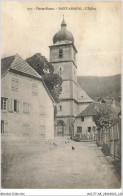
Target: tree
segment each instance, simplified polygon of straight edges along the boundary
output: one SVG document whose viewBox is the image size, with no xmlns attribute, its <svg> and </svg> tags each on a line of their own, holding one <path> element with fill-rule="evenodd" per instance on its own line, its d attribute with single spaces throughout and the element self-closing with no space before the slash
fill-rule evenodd
<svg viewBox="0 0 123 196">
<path fill-rule="evenodd" d="M 62 90 L 62 79 L 58 74 L 54 74 L 54 68 L 51 63 L 49 63 L 47 59 L 39 53 L 38 53 L 34 55 L 33 56 L 26 59 L 27 63 L 40 75 L 41 75 L 46 85 L 52 96 L 56 102 L 60 102 L 59 95 L 61 94 Z"/>
<path fill-rule="evenodd" d="M 61 77 L 57 74 L 48 74 L 44 75 L 44 81 L 46 85 L 50 91 L 50 92 L 52 96 L 56 102 L 60 102 L 59 95 L 60 95 L 62 91 L 62 87 L 61 84 L 62 86 L 62 81 Z"/>
<path fill-rule="evenodd" d="M 26 60 L 29 65 L 34 69 L 35 69 L 35 72 L 36 70 L 38 74 L 42 76 L 42 75 L 49 74 L 49 73 L 53 74 L 54 70 L 54 68 L 51 63 L 49 63 L 47 59 L 39 53 L 37 53 L 31 57 L 27 58 Z"/>
<path fill-rule="evenodd" d="M 93 115 L 93 120 L 94 120 L 96 125 L 98 129 L 99 130 L 104 127 L 107 127 L 112 124 L 117 117 L 117 113 L 116 113 L 114 108 L 112 106 L 105 103 L 96 103 L 96 106 L 95 106 L 97 110 L 97 113 L 94 117 Z"/>
<path fill-rule="evenodd" d="M 96 125 L 98 129 L 99 130 L 104 127 L 108 127 L 109 126 L 111 122 L 110 116 L 107 112 L 107 114 L 101 113 L 96 114 L 98 115 L 93 116 L 93 120 L 94 120 Z"/>
</svg>

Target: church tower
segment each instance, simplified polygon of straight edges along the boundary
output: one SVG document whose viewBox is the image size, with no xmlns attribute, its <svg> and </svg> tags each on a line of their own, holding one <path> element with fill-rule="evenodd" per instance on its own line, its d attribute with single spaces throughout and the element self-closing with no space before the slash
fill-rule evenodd
<svg viewBox="0 0 123 196">
<path fill-rule="evenodd" d="M 59 74 L 63 81 L 62 86 L 62 92 L 60 96 L 61 103 L 56 104 L 57 110 L 57 114 L 55 120 L 55 135 L 59 136 L 72 135 L 73 133 L 73 122 L 80 111 L 85 107 L 92 101 L 87 95 L 81 88 L 77 82 L 77 71 L 76 58 L 77 50 L 74 44 L 74 38 L 72 34 L 72 33 L 67 30 L 67 25 L 63 16 L 63 20 L 61 24 L 61 29 L 54 35 L 53 40 L 53 45 L 49 46 L 50 50 L 50 61 L 54 67 L 55 73 Z"/>
<path fill-rule="evenodd" d="M 56 105 L 57 107 L 56 126 L 55 131 L 56 135 L 71 135 L 72 133 L 72 123 L 75 118 L 77 114 L 77 102 L 76 104 L 77 98 L 77 75 L 76 56 L 77 52 L 76 48 L 74 44 L 74 39 L 72 33 L 67 30 L 67 25 L 63 17 L 63 20 L 61 24 L 61 29 L 54 35 L 53 40 L 53 45 L 48 47 L 50 47 L 50 61 L 54 67 L 55 73 L 59 74 L 61 77 L 63 81 L 62 88 L 62 92 L 60 96 L 61 102 Z"/>
</svg>

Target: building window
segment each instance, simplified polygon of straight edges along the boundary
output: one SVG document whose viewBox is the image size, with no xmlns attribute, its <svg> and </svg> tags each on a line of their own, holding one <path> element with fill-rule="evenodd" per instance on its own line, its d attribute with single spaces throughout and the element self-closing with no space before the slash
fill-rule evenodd
<svg viewBox="0 0 123 196">
<path fill-rule="evenodd" d="M 62 110 L 62 106 L 60 104 L 59 108 L 61 112 Z"/>
<path fill-rule="evenodd" d="M 45 127 L 46 126 L 42 125 L 40 127 L 40 133 L 41 137 L 45 137 Z"/>
<path fill-rule="evenodd" d="M 29 113 L 30 106 L 31 105 L 27 103 L 23 103 L 23 112 L 25 113 Z"/>
<path fill-rule="evenodd" d="M 17 112 L 17 100 L 14 100 L 14 112 Z"/>
<path fill-rule="evenodd" d="M 62 58 L 63 56 L 63 50 L 61 49 L 59 49 L 59 58 Z"/>
<path fill-rule="evenodd" d="M 40 106 L 40 115 L 45 115 L 46 113 L 46 111 L 45 106 Z"/>
<path fill-rule="evenodd" d="M 37 84 L 32 84 L 32 93 L 33 95 L 37 95 L 38 93 L 38 88 Z"/>
<path fill-rule="evenodd" d="M 62 71 L 60 67 L 59 72 L 60 77 L 62 75 Z"/>
<path fill-rule="evenodd" d="M 78 126 L 80 127 L 77 127 L 77 133 L 82 133 L 82 127 Z"/>
<path fill-rule="evenodd" d="M 23 135 L 27 135 L 25 136 L 29 135 L 30 131 L 30 127 L 29 124 L 23 124 Z"/>
<path fill-rule="evenodd" d="M 8 125 L 7 121 L 5 121 L 1 120 L 1 134 L 3 134 L 7 133 L 7 129 Z"/>
<path fill-rule="evenodd" d="M 19 100 L 11 99 L 12 98 L 8 99 L 8 112 L 19 112 L 21 108 L 20 109 L 20 104 Z"/>
<path fill-rule="evenodd" d="M 1 97 L 1 110 L 6 111 L 7 111 L 8 99 L 9 98 Z"/>
<path fill-rule="evenodd" d="M 84 116 L 82 116 L 81 119 L 82 123 L 84 120 Z"/>
<path fill-rule="evenodd" d="M 76 60 L 76 55 L 74 51 L 74 63 Z"/>
<path fill-rule="evenodd" d="M 95 122 L 95 116 L 92 116 L 92 121 Z"/>
<path fill-rule="evenodd" d="M 17 91 L 18 91 L 18 79 L 12 78 L 12 90 Z"/>
<path fill-rule="evenodd" d="M 88 132 L 91 132 L 91 127 L 88 127 Z"/>
<path fill-rule="evenodd" d="M 93 130 L 95 133 L 96 128 L 97 127 L 93 126 Z"/>
</svg>

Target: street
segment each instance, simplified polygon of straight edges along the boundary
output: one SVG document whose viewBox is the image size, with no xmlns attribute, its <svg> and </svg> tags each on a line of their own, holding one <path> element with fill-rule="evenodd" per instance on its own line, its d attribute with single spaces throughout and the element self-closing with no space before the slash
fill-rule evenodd
<svg viewBox="0 0 123 196">
<path fill-rule="evenodd" d="M 2 188 L 35 188 L 39 189 L 44 188 L 75 189 L 73 188 L 84 189 L 97 189 L 120 188 L 120 182 L 116 176 L 115 171 L 110 163 L 105 157 L 97 145 L 93 142 L 76 142 L 72 141 L 69 143 L 62 140 L 55 140 L 55 142 L 46 142 L 42 141 L 40 145 L 39 144 L 23 145 L 2 145 L 3 153 L 7 152 L 8 156 L 8 160 L 11 156 L 11 164 L 9 160 L 8 166 L 2 170 L 2 176 L 4 176 L 2 182 Z M 76 147 L 72 150 L 72 146 Z"/>
</svg>

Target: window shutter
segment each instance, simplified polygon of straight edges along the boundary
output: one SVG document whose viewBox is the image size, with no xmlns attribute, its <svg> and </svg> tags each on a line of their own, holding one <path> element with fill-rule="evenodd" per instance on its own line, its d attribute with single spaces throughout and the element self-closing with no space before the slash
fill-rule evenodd
<svg viewBox="0 0 123 196">
<path fill-rule="evenodd" d="M 11 112 L 12 112 L 12 99 L 8 99 L 8 111 Z"/>
<path fill-rule="evenodd" d="M 29 104 L 29 113 L 31 113 L 31 104 Z"/>
<path fill-rule="evenodd" d="M 17 100 L 17 112 L 20 112 L 21 107 L 19 106 L 21 106 L 19 100 Z"/>
<path fill-rule="evenodd" d="M 1 110 L 3 110 L 3 97 L 1 97 Z"/>
<path fill-rule="evenodd" d="M 4 121 L 4 133 L 8 133 L 8 122 L 6 121 Z"/>
<path fill-rule="evenodd" d="M 12 99 L 12 107 L 11 112 L 14 112 L 14 99 Z"/>
</svg>

